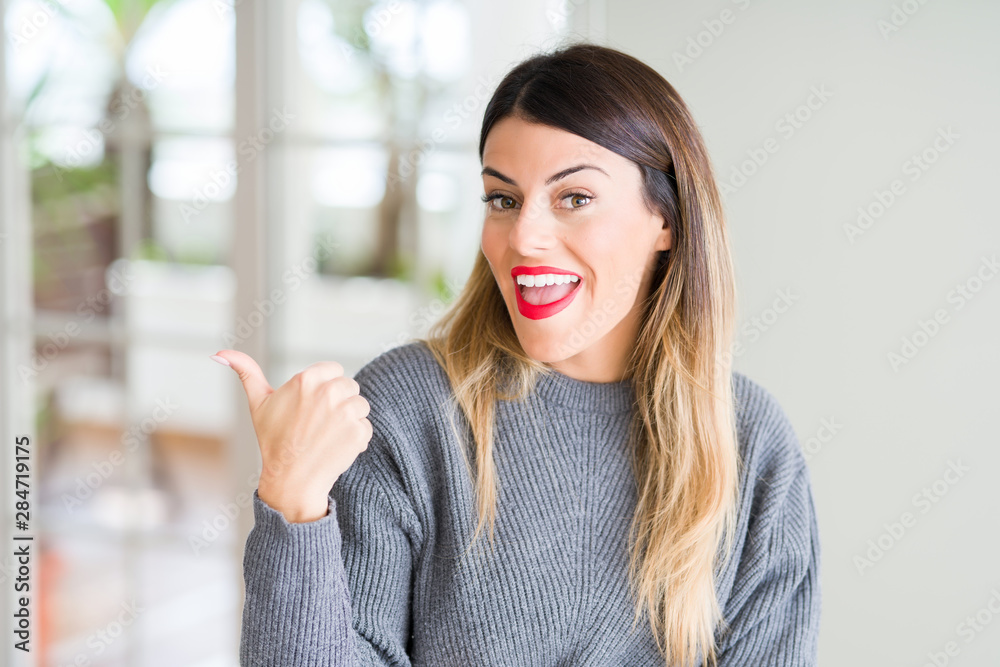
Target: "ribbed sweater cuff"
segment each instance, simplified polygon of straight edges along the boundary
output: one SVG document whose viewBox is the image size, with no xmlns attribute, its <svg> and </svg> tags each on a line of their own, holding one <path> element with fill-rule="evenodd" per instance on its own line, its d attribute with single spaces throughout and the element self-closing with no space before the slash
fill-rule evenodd
<svg viewBox="0 0 1000 667">
<path fill-rule="evenodd" d="M 329 665 L 333 655 L 345 658 L 352 648 L 353 636 L 351 604 L 341 553 L 341 533 L 337 520 L 335 499 L 330 498 L 328 515 L 312 522 L 290 524 L 280 512 L 263 502 L 255 489 L 253 496 L 255 524 L 247 540 L 244 555 L 246 598 L 244 609 L 244 629 L 240 646 L 241 665 L 269 666 L 286 665 Z M 307 613 L 323 606 L 332 613 L 319 615 Z"/>
<path fill-rule="evenodd" d="M 253 493 L 253 504 L 255 523 L 255 527 L 267 533 L 269 537 L 283 541 L 292 540 L 296 541 L 296 546 L 313 546 L 319 548 L 324 548 L 322 540 L 324 536 L 335 538 L 337 553 L 340 549 L 340 533 L 336 518 L 336 507 L 333 496 L 328 496 L 328 514 L 314 521 L 301 523 L 290 523 L 283 514 L 262 500 L 255 489 Z"/>
</svg>

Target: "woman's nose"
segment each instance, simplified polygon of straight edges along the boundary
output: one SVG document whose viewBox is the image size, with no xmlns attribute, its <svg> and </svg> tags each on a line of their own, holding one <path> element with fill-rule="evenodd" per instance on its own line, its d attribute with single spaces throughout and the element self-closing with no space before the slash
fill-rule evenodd
<svg viewBox="0 0 1000 667">
<path fill-rule="evenodd" d="M 510 231 L 509 242 L 512 249 L 525 257 L 551 248 L 556 241 L 555 230 L 556 221 L 544 198 L 538 195 L 526 198 Z"/>
</svg>

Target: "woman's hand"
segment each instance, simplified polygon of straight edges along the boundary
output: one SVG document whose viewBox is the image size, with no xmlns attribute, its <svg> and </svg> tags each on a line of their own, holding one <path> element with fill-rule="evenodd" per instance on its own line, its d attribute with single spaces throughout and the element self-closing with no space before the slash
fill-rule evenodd
<svg viewBox="0 0 1000 667">
<path fill-rule="evenodd" d="M 373 433 L 372 425 L 367 418 L 370 408 L 368 401 L 358 393 L 360 388 L 356 381 L 343 375 L 343 367 L 337 362 L 317 362 L 305 368 L 275 390 L 271 388 L 259 366 L 250 356 L 236 350 L 221 350 L 213 359 L 221 359 L 236 371 L 247 395 L 252 420 L 262 457 L 262 468 L 258 489 L 260 499 L 283 514 L 288 522 L 299 523 L 317 520 L 327 514 L 330 490 L 337 479 L 367 447 Z"/>
</svg>

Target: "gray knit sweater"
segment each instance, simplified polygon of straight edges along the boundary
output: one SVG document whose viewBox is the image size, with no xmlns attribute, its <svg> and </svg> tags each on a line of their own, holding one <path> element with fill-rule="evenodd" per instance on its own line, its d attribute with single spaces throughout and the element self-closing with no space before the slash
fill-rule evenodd
<svg viewBox="0 0 1000 667">
<path fill-rule="evenodd" d="M 589 383 L 558 374 L 543 377 L 525 402 L 498 402 L 494 454 L 499 482 L 494 551 L 485 532 L 466 555 L 476 523 L 474 488 L 448 418 L 449 380 L 422 341 L 393 348 L 371 361 L 354 376 L 369 403 L 374 435 L 368 446 L 333 486 L 328 515 L 314 522 L 291 524 L 253 493 L 255 523 L 244 551 L 245 600 L 240 651 L 241 666 L 337 666 L 357 665 L 633 667 L 663 665 L 647 620 L 632 630 L 633 609 L 627 581 L 627 534 L 637 497 L 626 441 L 634 394 L 629 382 Z M 791 425 L 773 395 L 740 373 L 733 374 L 743 460 L 736 553 L 717 578 L 718 598 L 732 631 L 720 634 L 721 667 L 766 667 L 815 665 L 820 606 L 818 529 L 808 471 Z M 454 423 L 471 439 L 467 423 L 459 415 Z"/>
</svg>

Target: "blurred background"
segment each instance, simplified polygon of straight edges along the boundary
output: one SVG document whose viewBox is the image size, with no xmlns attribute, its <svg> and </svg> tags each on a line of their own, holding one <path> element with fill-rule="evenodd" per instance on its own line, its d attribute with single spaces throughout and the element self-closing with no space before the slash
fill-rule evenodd
<svg viewBox="0 0 1000 667">
<path fill-rule="evenodd" d="M 725 198 L 740 286 L 740 325 L 735 366 L 774 393 L 790 418 L 809 461 L 823 541 L 820 665 L 1000 665 L 1000 506 L 996 486 L 1000 449 L 996 426 L 1000 364 L 1000 227 L 995 207 L 1000 103 L 1000 5 L 989 0 L 765 1 L 447 0 L 5 0 L 0 87 L 0 338 L 3 523 L 0 665 L 236 666 L 242 596 L 242 558 L 260 459 L 244 393 L 233 373 L 207 358 L 221 348 L 241 349 L 255 357 L 275 387 L 315 360 L 337 359 L 350 375 L 379 353 L 423 333 L 460 290 L 478 250 L 482 211 L 477 142 L 483 109 L 501 75 L 522 57 L 581 38 L 623 49 L 657 68 L 686 99 L 705 135 Z M 31 653 L 14 649 L 15 535 L 31 534 Z M 14 524 L 15 437 L 30 435 L 31 517 L 27 533 Z"/>
</svg>

